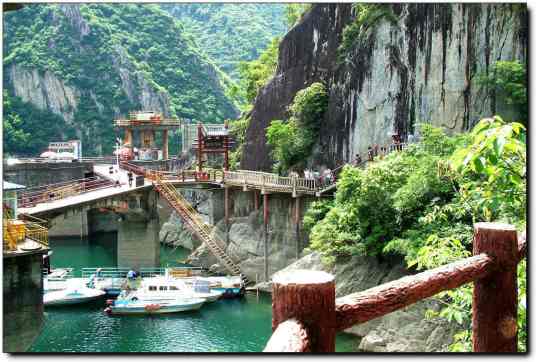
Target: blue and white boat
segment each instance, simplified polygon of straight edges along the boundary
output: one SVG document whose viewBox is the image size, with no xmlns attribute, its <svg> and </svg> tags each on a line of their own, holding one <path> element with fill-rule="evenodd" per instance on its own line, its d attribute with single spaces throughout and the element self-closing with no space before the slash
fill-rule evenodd
<svg viewBox="0 0 536 362">
<path fill-rule="evenodd" d="M 202 306 L 205 301 L 204 299 L 196 298 L 182 298 L 182 299 L 151 301 L 147 301 L 119 299 L 111 302 L 109 306 L 104 311 L 110 315 L 132 315 L 155 314 L 173 313 L 198 310 Z"/>
</svg>

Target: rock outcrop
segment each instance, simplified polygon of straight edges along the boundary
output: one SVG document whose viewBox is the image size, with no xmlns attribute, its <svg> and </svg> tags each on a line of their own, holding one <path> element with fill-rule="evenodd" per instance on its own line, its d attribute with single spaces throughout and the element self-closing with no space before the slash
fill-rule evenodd
<svg viewBox="0 0 536 362">
<path fill-rule="evenodd" d="M 196 208 L 205 222 L 214 225 L 213 233 L 226 243 L 226 252 L 235 257 L 243 273 L 251 280 L 264 281 L 264 244 L 265 240 L 262 208 L 255 211 L 252 192 L 231 192 L 231 216 L 229 222 L 229 230 L 226 234 L 226 226 L 224 218 L 223 190 L 190 190 L 181 192 Z M 295 206 L 293 197 L 283 194 L 272 194 L 269 198 L 269 216 L 267 246 L 267 266 L 268 280 L 274 273 L 290 264 L 298 259 L 308 242 L 308 237 L 305 233 L 301 232 L 297 241 L 294 219 Z M 218 260 L 205 245 L 201 245 L 197 239 L 183 223 L 181 219 L 174 212 L 167 222 L 163 224 L 160 233 L 161 242 L 172 245 L 181 246 L 193 251 L 188 260 L 193 264 L 208 268 L 213 267 L 216 271 L 225 272 L 218 264 Z M 311 199 L 304 197 L 300 203 L 300 219 L 311 201 Z"/>
<path fill-rule="evenodd" d="M 457 329 L 455 324 L 440 318 L 426 319 L 425 314 L 428 309 L 438 310 L 439 306 L 437 302 L 430 298 L 387 315 L 353 327 L 344 331 L 361 337 L 360 345 L 356 346 L 357 351 L 378 352 L 431 352 L 446 351 L 448 346 L 452 342 L 452 338 Z M 403 261 L 399 259 L 391 259 L 380 262 L 375 257 L 361 257 L 355 256 L 350 258 L 338 259 L 334 266 L 327 266 L 323 264 L 319 253 L 314 252 L 303 257 L 294 263 L 285 268 L 280 272 L 291 272 L 298 269 L 319 270 L 330 272 L 335 275 L 336 291 L 336 296 L 340 297 L 355 292 L 364 290 L 402 277 L 410 273 L 403 267 Z M 264 287 L 270 289 L 269 285 Z"/>
<path fill-rule="evenodd" d="M 303 18 L 301 22 L 289 31 L 280 43 L 278 67 L 275 76 L 258 94 L 251 112 L 241 167 L 245 169 L 271 169 L 270 149 L 265 142 L 265 129 L 273 119 L 286 119 L 288 107 L 297 91 L 319 81 L 325 83 L 329 91 L 329 106 L 322 123 L 317 146 L 319 152 L 310 159 L 311 164 L 325 164 L 331 167 L 338 163 L 351 160 L 359 153 L 365 153 L 369 145 L 389 143 L 391 133 L 399 133 L 404 139 L 415 132 L 416 123 L 426 122 L 445 127 L 454 132 L 466 130 L 482 117 L 499 113 L 508 118 L 515 118 L 516 111 L 505 105 L 502 98 L 478 84 L 478 74 L 486 74 L 495 62 L 501 60 L 516 60 L 527 62 L 527 13 L 525 8 L 508 4 L 399 4 L 385 5 L 397 21 L 390 21 L 384 17 L 374 22 L 369 29 L 354 40 L 347 53 L 341 54 L 340 47 L 344 27 L 355 21 L 350 4 L 324 4 L 314 6 Z"/>
<path fill-rule="evenodd" d="M 14 64 L 10 66 L 6 75 L 12 87 L 14 95 L 20 97 L 23 101 L 31 103 L 39 109 L 44 110 L 48 110 L 64 118 L 67 123 L 72 124 L 75 112 L 79 103 L 80 91 L 74 87 L 66 84 L 50 71 L 40 72 L 36 69 L 28 69 Z"/>
</svg>

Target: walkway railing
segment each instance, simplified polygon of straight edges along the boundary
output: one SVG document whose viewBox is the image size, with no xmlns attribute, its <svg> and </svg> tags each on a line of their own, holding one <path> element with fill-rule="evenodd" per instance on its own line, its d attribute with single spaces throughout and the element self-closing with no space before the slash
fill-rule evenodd
<svg viewBox="0 0 536 362">
<path fill-rule="evenodd" d="M 128 272 L 132 270 L 131 268 L 111 267 L 106 267 L 102 268 L 81 268 L 81 276 L 84 278 L 88 278 L 94 275 L 106 278 L 126 278 Z M 166 269 L 170 276 L 177 272 L 190 272 L 186 274 L 195 275 L 201 274 L 203 268 L 199 267 L 181 267 L 159 268 L 140 268 L 137 272 L 143 277 L 164 276 L 166 273 Z"/>
<path fill-rule="evenodd" d="M 36 242 L 45 247 L 48 247 L 48 229 L 38 224 L 17 219 L 13 219 L 3 218 L 3 251 L 17 251 L 19 244 L 25 243 L 26 239 L 29 239 Z"/>
<path fill-rule="evenodd" d="M 17 196 L 19 206 L 23 208 L 32 207 L 40 203 L 53 201 L 63 199 L 67 197 L 83 194 L 87 192 L 94 191 L 115 186 L 114 182 L 108 179 L 97 177 L 92 177 L 83 179 L 52 184 L 31 188 L 19 193 Z"/>
<path fill-rule="evenodd" d="M 273 334 L 266 346 L 264 352 L 334 352 L 336 332 L 343 331 L 351 326 L 369 321 L 405 307 L 443 291 L 457 288 L 469 282 L 474 282 L 472 313 L 472 343 L 474 352 L 517 352 L 517 263 L 526 256 L 526 237 L 524 232 L 519 237 L 514 227 L 510 225 L 493 223 L 477 223 L 474 227 L 473 256 L 444 266 L 406 277 L 366 290 L 335 299 L 335 284 L 333 275 L 316 271 L 297 271 L 276 274 L 273 279 L 272 308 L 272 326 Z"/>
</svg>

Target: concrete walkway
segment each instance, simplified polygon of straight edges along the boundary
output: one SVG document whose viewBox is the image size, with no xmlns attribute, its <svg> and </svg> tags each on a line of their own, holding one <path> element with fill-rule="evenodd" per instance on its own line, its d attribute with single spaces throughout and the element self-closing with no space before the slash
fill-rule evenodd
<svg viewBox="0 0 536 362">
<path fill-rule="evenodd" d="M 23 213 L 33 215 L 62 209 L 95 201 L 141 189 L 152 187 L 152 183 L 145 179 L 143 186 L 135 187 L 135 179 L 133 180 L 132 187 L 129 187 L 128 182 L 128 172 L 114 166 L 114 173 L 109 175 L 109 169 L 110 165 L 94 165 L 94 172 L 99 175 L 115 181 L 119 180 L 121 186 L 113 186 L 68 197 L 62 199 L 44 203 L 40 203 L 33 207 L 25 208 L 19 208 L 19 213 Z"/>
</svg>

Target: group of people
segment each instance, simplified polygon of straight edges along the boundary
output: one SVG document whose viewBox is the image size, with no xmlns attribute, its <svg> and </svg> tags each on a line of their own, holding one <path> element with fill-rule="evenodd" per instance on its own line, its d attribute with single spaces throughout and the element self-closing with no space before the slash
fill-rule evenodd
<svg viewBox="0 0 536 362">
<path fill-rule="evenodd" d="M 109 174 L 113 175 L 115 173 L 117 176 L 115 183 L 115 187 L 120 187 L 120 179 L 118 173 L 118 169 L 115 169 L 115 171 L 113 166 L 110 166 L 109 169 Z M 127 174 L 128 178 L 129 187 L 132 187 L 132 185 L 134 177 L 132 172 L 130 171 L 129 170 Z"/>
<path fill-rule="evenodd" d="M 334 182 L 335 180 L 334 174 L 330 168 L 325 168 L 322 172 L 305 169 L 303 172 L 304 178 L 307 180 L 315 180 L 317 184 L 322 185 L 328 185 Z M 290 177 L 300 177 L 297 171 L 291 171 L 289 174 Z"/>
</svg>

